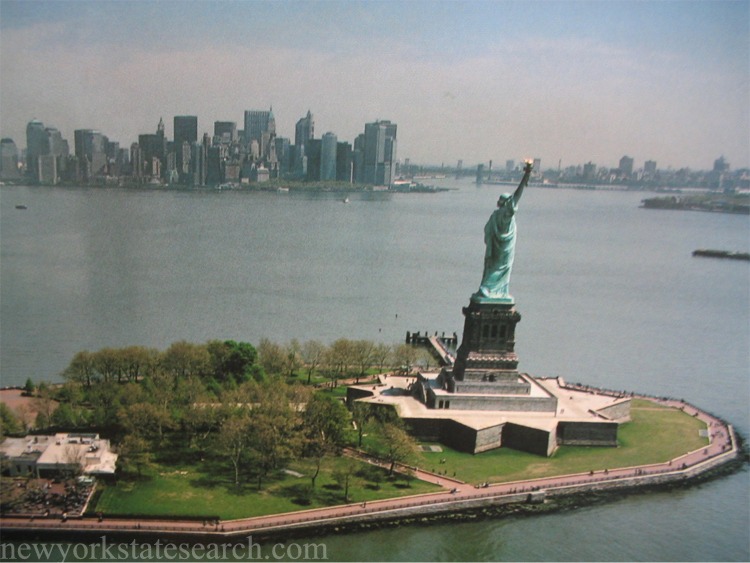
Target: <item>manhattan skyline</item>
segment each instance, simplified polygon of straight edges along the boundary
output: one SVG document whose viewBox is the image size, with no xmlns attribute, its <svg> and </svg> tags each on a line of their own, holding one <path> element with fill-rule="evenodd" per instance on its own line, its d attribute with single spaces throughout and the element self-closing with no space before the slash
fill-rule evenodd
<svg viewBox="0 0 750 563">
<path fill-rule="evenodd" d="M 717 156 L 723 155 L 735 170 L 750 165 L 749 112 L 750 3 L 746 1 L 694 2 L 290 2 L 20 2 L 1 0 L 0 11 L 0 134 L 25 146 L 25 125 L 34 117 L 72 137 L 73 129 L 94 128 L 126 147 L 164 117 L 169 124 L 173 115 L 198 115 L 199 133 L 212 131 L 214 120 L 241 121 L 244 110 L 273 108 L 279 136 L 294 137 L 294 123 L 310 109 L 316 116 L 316 138 L 329 131 L 344 139 L 354 139 L 365 122 L 388 118 L 399 124 L 399 159 L 432 164 L 538 157 L 551 166 L 561 160 L 563 166 L 591 161 L 613 167 L 624 153 L 640 161 L 655 159 L 661 167 L 709 169 Z"/>
</svg>

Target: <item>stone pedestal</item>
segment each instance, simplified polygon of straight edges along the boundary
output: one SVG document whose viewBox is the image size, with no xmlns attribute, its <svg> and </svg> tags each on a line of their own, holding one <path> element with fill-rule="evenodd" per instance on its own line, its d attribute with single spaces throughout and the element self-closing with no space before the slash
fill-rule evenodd
<svg viewBox="0 0 750 563">
<path fill-rule="evenodd" d="M 512 299 L 502 300 L 478 299 L 473 296 L 468 307 L 462 308 L 465 319 L 463 337 L 453 369 L 453 378 L 458 389 L 463 381 L 466 392 L 472 387 L 487 389 L 485 392 L 520 394 L 528 393 L 528 389 L 519 389 L 518 358 L 514 350 L 515 344 L 515 327 L 522 317 L 516 310 Z M 507 391 L 503 391 L 501 387 L 508 387 Z"/>
</svg>

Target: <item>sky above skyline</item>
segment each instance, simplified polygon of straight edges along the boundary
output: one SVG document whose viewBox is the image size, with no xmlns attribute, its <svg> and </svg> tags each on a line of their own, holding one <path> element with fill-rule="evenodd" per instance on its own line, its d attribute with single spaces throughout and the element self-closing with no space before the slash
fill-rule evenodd
<svg viewBox="0 0 750 563">
<path fill-rule="evenodd" d="M 294 139 L 294 125 L 309 109 L 314 114 L 316 138 L 329 131 L 351 143 L 368 122 L 386 118 L 398 124 L 398 157 L 420 163 L 452 165 L 539 157 L 544 168 L 593 162 L 599 166 L 616 167 L 623 154 L 633 157 L 637 169 L 647 160 L 656 160 L 659 167 L 709 169 L 722 154 L 734 169 L 750 166 L 750 1 L 640 1 L 576 2 L 564 0 L 527 2 L 391 1 L 85 1 L 61 2 L 0 0 L 0 136 L 13 138 L 19 147 L 26 146 L 25 127 L 32 118 L 59 129 L 72 146 L 74 129 L 95 128 L 127 148 L 142 133 L 153 133 L 161 117 L 171 139 L 173 115 L 198 115 L 199 134 L 213 131 L 213 121 L 236 121 L 241 130 L 244 110 L 273 108 L 278 135 Z"/>
</svg>

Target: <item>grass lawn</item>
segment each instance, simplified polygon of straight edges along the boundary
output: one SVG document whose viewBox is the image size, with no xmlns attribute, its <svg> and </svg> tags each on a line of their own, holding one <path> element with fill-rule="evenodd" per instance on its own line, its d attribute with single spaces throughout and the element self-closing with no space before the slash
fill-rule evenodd
<svg viewBox="0 0 750 563">
<path fill-rule="evenodd" d="M 546 458 L 505 448 L 501 448 L 474 455 L 458 452 L 442 445 L 443 452 L 421 452 L 421 467 L 454 476 L 469 483 L 492 482 L 504 482 L 563 474 L 575 473 L 663 462 L 708 444 L 708 439 L 700 437 L 699 430 L 707 428 L 703 422 L 676 409 L 662 406 L 648 401 L 635 399 L 632 403 L 631 412 L 632 421 L 621 426 L 619 433 L 619 446 L 615 448 L 572 446 L 561 446 L 552 457 Z"/>
<path fill-rule="evenodd" d="M 300 477 L 280 472 L 266 479 L 261 490 L 257 491 L 257 483 L 252 481 L 235 487 L 230 467 L 220 467 L 210 462 L 188 464 L 158 464 L 137 480 L 121 480 L 115 485 L 107 485 L 97 503 L 95 510 L 110 515 L 126 514 L 207 517 L 215 516 L 224 519 L 231 519 L 294 511 L 340 504 L 344 504 L 344 490 L 332 479 L 336 468 L 346 463 L 346 458 L 325 459 L 313 493 L 309 492 L 313 467 L 309 460 L 300 460 L 289 464 L 288 469 L 304 475 Z M 412 479 L 408 484 L 403 477 L 388 479 L 386 471 L 357 461 L 360 467 L 359 474 L 351 476 L 349 491 L 350 503 L 437 491 L 439 487 Z"/>
</svg>

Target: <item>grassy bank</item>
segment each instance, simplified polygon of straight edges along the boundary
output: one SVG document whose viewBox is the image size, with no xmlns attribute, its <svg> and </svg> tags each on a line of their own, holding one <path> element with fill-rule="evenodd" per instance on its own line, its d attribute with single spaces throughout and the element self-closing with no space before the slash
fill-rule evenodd
<svg viewBox="0 0 750 563">
<path fill-rule="evenodd" d="M 349 460 L 342 458 L 325 459 L 314 490 L 309 477 L 314 473 L 313 463 L 302 459 L 288 465 L 288 472 L 280 471 L 268 477 L 259 491 L 255 482 L 247 482 L 236 487 L 225 467 L 220 468 L 207 461 L 188 464 L 156 464 L 139 479 L 121 480 L 115 485 L 106 486 L 94 509 L 108 515 L 182 516 L 230 519 L 256 516 L 330 506 L 345 503 L 344 488 L 335 478 L 336 472 L 344 469 Z M 437 491 L 439 487 L 411 479 L 407 481 L 404 477 L 388 478 L 385 471 L 370 465 L 357 462 L 357 470 L 350 476 L 349 502 L 360 502 Z"/>
<path fill-rule="evenodd" d="M 341 479 L 335 478 L 350 461 L 344 458 L 326 458 L 314 491 L 309 480 L 315 468 L 310 460 L 298 460 L 288 465 L 289 472 L 277 472 L 267 478 L 260 492 L 254 482 L 247 482 L 238 487 L 234 485 L 226 466 L 210 460 L 180 464 L 178 455 L 154 464 L 140 479 L 124 480 L 106 487 L 98 500 L 95 510 L 110 515 L 212 516 L 229 519 L 279 513 L 341 504 L 345 502 Z M 642 400 L 633 400 L 632 421 L 620 427 L 620 447 L 608 448 L 562 446 L 550 459 L 505 448 L 474 455 L 462 453 L 443 446 L 443 452 L 422 452 L 417 462 L 421 467 L 471 483 L 490 482 L 494 483 L 663 462 L 706 445 L 709 441 L 698 433 L 706 426 L 701 421 L 678 410 Z M 350 478 L 349 497 L 352 503 L 436 491 L 437 487 L 415 480 L 389 479 L 383 470 L 367 464 L 359 464 Z"/>
<path fill-rule="evenodd" d="M 444 446 L 442 452 L 422 452 L 423 467 L 472 483 L 489 482 L 495 483 L 615 468 L 664 462 L 708 444 L 708 440 L 699 435 L 699 430 L 707 428 L 701 421 L 676 409 L 664 407 L 646 400 L 633 400 L 631 414 L 632 421 L 625 424 L 619 429 L 619 446 L 615 448 L 561 446 L 552 457 L 546 458 L 505 448 L 501 448 L 475 455 L 458 452 Z"/>
</svg>

